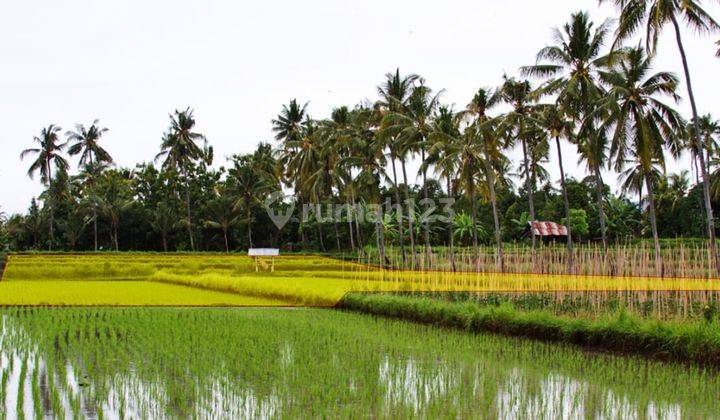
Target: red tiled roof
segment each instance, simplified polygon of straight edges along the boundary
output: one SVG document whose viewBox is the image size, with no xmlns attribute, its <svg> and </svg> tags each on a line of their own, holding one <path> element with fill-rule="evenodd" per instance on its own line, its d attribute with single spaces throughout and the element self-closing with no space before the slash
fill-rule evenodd
<svg viewBox="0 0 720 420">
<path fill-rule="evenodd" d="M 533 222 L 529 222 L 534 235 L 543 236 L 567 236 L 567 230 L 565 226 L 554 222 L 542 221 L 535 221 Z"/>
</svg>

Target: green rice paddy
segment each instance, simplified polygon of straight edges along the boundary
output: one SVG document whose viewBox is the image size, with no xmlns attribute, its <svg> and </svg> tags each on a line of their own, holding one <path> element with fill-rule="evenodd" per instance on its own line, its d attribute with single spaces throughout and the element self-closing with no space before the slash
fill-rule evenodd
<svg viewBox="0 0 720 420">
<path fill-rule="evenodd" d="M 541 418 L 708 418 L 720 415 L 720 377 L 715 370 L 579 351 L 565 346 L 482 334 L 478 335 L 324 309 L 266 309 L 94 308 L 12 308 L 1 310 L 0 359 L 0 418 L 32 417 L 209 418 L 222 414 L 232 418 L 300 417 Z"/>
</svg>

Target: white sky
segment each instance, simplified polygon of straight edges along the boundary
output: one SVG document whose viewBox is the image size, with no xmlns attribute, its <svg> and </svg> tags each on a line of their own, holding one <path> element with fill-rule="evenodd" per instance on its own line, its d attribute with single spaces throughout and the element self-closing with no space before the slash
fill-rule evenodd
<svg viewBox="0 0 720 420">
<path fill-rule="evenodd" d="M 587 10 L 598 23 L 615 13 L 611 6 L 598 7 L 596 0 L 519 0 L 500 2 L 471 1 L 375 0 L 244 1 L 128 0 L 114 2 L 93 0 L 27 1 L 8 0 L 0 16 L 0 208 L 7 213 L 25 211 L 31 198 L 41 191 L 40 183 L 25 176 L 30 160 L 20 162 L 19 154 L 45 126 L 53 122 L 66 130 L 98 118 L 110 131 L 102 141 L 121 167 L 153 159 L 172 109 L 193 106 L 199 129 L 215 147 L 217 164 L 223 164 L 226 155 L 253 150 L 258 142 L 272 139 L 271 120 L 291 98 L 310 102 L 309 109 L 313 118 L 327 117 L 332 107 L 376 98 L 375 89 L 385 74 L 399 67 L 402 73 L 419 73 L 433 89 L 446 89 L 443 101 L 462 109 L 478 87 L 499 85 L 503 72 L 514 76 L 521 65 L 533 64 L 536 51 L 551 41 L 550 29 L 567 21 L 572 11 Z M 700 111 L 720 117 L 719 60 L 714 57 L 714 38 L 698 37 L 688 32 L 685 37 Z M 666 30 L 655 68 L 680 73 L 679 57 L 671 33 Z M 584 176 L 568 147 L 566 160 L 569 175 Z M 705 4 L 711 14 L 720 20 L 720 5 Z M 669 165 L 671 170 L 690 167 L 686 160 Z M 689 106 L 685 101 L 680 108 L 689 116 Z M 555 164 L 550 165 L 551 173 L 556 174 Z"/>
</svg>

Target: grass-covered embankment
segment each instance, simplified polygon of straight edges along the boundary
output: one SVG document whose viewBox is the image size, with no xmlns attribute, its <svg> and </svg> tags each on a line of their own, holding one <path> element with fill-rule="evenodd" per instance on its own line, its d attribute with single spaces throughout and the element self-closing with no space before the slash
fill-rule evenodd
<svg viewBox="0 0 720 420">
<path fill-rule="evenodd" d="M 651 357 L 693 362 L 720 366 L 720 327 L 717 322 L 671 322 L 655 320 L 643 320 L 620 311 L 617 315 L 592 320 L 559 316 L 545 311 L 520 311 L 508 305 L 494 306 L 482 306 L 471 303 L 456 303 L 425 298 L 395 296 L 387 294 L 363 294 L 353 293 L 345 296 L 338 306 L 343 309 L 396 318 L 427 324 L 456 328 L 474 332 L 489 332 L 569 343 L 614 351 L 638 353 Z"/>
</svg>

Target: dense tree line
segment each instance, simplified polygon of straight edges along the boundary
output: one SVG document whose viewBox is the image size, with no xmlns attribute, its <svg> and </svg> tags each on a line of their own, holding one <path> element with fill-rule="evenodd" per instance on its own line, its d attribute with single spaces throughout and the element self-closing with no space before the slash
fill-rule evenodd
<svg viewBox="0 0 720 420">
<path fill-rule="evenodd" d="M 720 28 L 697 4 L 680 1 L 617 0 L 620 18 L 614 31 L 608 22 L 596 26 L 585 12 L 574 13 L 566 24 L 556 29 L 553 43 L 540 50 L 534 64 L 521 68 L 518 77 L 504 76 L 497 87 L 479 89 L 462 110 L 442 103 L 442 91 L 434 91 L 420 75 L 390 72 L 377 88 L 377 101 L 335 108 L 327 119 L 312 119 L 303 103 L 292 99 L 272 122 L 276 144 L 260 144 L 253 153 L 232 156 L 224 167 L 214 168 L 212 147 L 201 133 L 196 132 L 193 110 L 174 111 L 154 162 L 118 169 L 101 141 L 107 130 L 97 121 L 64 134 L 55 124 L 44 128 L 35 140 L 37 147 L 25 150 L 21 157 L 32 157 L 28 175 L 38 175 L 46 188 L 23 215 L 2 216 L 0 239 L 11 249 L 235 250 L 260 245 L 282 246 L 298 250 L 360 250 L 371 245 L 383 256 L 388 245 L 399 247 L 404 262 L 413 267 L 420 252 L 431 252 L 432 246 L 469 247 L 480 253 L 480 245 L 494 245 L 499 267 L 503 269 L 503 243 L 527 239 L 535 249 L 536 238 L 526 232 L 530 220 L 554 220 L 565 224 L 569 232 L 568 255 L 573 256 L 573 241 L 596 241 L 606 248 L 610 242 L 642 237 L 651 238 L 660 261 L 660 237 L 709 236 L 715 254 L 715 209 L 720 195 L 720 175 L 717 170 L 719 123 L 710 116 L 699 116 L 681 36 L 683 25 L 705 33 Z M 318 203 L 367 207 L 376 217 L 358 220 L 351 211 L 338 220 L 304 220 L 298 207 L 287 225 L 278 231 L 268 216 L 264 204 L 275 192 L 292 190 L 299 203 Z M 686 120 L 675 108 L 681 94 L 679 77 L 652 68 L 659 32 L 666 26 L 673 27 L 685 70 L 685 86 L 693 114 Z M 429 201 L 449 196 L 457 198 L 450 223 L 421 217 Z M 587 170 L 586 174 L 566 174 L 563 151 L 573 147 Z M 666 156 L 678 157 L 689 154 L 692 168 L 669 176 L 665 169 Z M 617 174 L 622 190 L 619 196 L 612 194 L 601 174 L 605 169 Z M 560 183 L 553 185 L 546 169 L 552 153 L 559 165 Z M 645 45 L 623 45 L 643 25 L 647 33 Z M 68 156 L 79 156 L 77 175 L 70 175 Z M 507 159 L 509 150 L 522 150 L 520 165 Z M 420 162 L 418 174 L 409 170 L 412 162 Z M 388 201 L 391 208 L 369 206 Z"/>
</svg>

